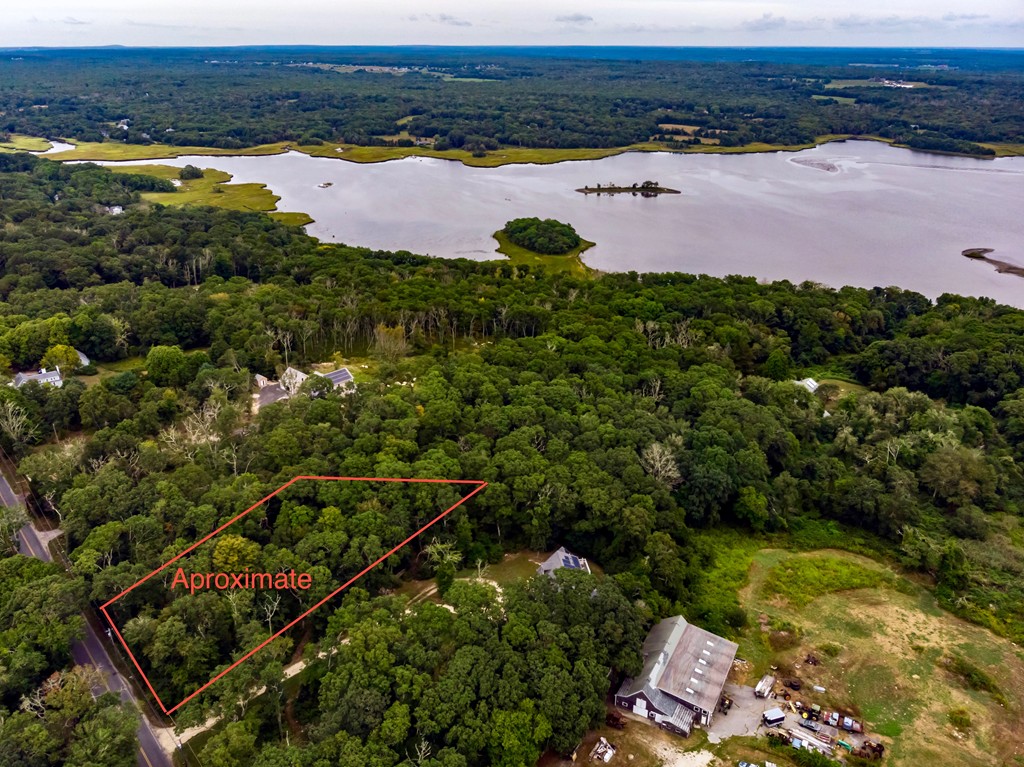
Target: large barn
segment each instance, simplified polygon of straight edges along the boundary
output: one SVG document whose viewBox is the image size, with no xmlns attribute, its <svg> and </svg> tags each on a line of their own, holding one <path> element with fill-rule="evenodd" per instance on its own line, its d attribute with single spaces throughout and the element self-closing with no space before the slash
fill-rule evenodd
<svg viewBox="0 0 1024 767">
<path fill-rule="evenodd" d="M 663 728 L 688 736 L 695 722 L 703 726 L 710 724 L 739 646 L 734 643 L 690 624 L 681 615 L 662 620 L 652 629 L 643 646 L 644 666 L 640 675 L 625 680 L 615 697 L 616 705 L 652 720 Z"/>
</svg>

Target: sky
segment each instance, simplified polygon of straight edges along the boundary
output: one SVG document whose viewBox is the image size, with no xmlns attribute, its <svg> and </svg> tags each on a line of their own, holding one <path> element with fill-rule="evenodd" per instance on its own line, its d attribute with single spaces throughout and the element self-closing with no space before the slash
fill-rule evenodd
<svg viewBox="0 0 1024 767">
<path fill-rule="evenodd" d="M 860 0 L 842 3 L 827 0 L 580 0 L 390 0 L 380 3 L 357 3 L 340 0 L 178 0 L 155 3 L 118 0 L 48 0 L 44 3 L 12 3 L 0 22 L 0 46 L 183 45 L 268 45 L 272 44 L 377 45 L 429 44 L 438 45 L 625 45 L 698 46 L 735 45 L 1024 47 L 1024 2 L 1020 0 Z"/>
</svg>

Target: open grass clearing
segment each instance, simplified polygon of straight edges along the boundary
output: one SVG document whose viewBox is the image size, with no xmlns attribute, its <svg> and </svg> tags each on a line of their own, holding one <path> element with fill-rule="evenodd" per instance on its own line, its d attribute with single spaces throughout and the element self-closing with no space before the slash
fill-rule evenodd
<svg viewBox="0 0 1024 767">
<path fill-rule="evenodd" d="M 832 100 L 837 102 L 840 104 L 848 105 L 857 103 L 857 99 L 852 97 L 836 96 L 828 96 L 819 94 L 815 94 L 810 97 L 815 101 Z"/>
<path fill-rule="evenodd" d="M 995 151 L 997 157 L 1016 156 L 1024 156 L 1024 143 L 981 143 L 980 146 L 992 149 Z"/>
<path fill-rule="evenodd" d="M 371 147 L 325 143 L 318 146 L 296 146 L 298 151 L 317 157 L 333 157 L 353 162 L 366 163 L 384 162 L 409 157 L 425 157 L 461 161 L 467 166 L 489 168 L 518 163 L 547 164 L 567 161 L 600 159 L 622 153 L 627 148 L 577 149 L 538 149 L 509 147 L 491 151 L 482 157 L 474 157 L 471 152 L 459 149 L 441 151 L 428 147 Z"/>
<path fill-rule="evenodd" d="M 6 139 L 0 140 L 0 152 L 10 152 L 21 151 L 42 152 L 51 148 L 51 142 L 46 139 L 42 138 L 17 134 L 10 134 Z"/>
<path fill-rule="evenodd" d="M 1024 725 L 1021 703 L 1024 698 L 1024 657 L 1017 646 L 942 610 L 930 592 L 873 559 L 832 549 L 795 553 L 778 549 L 755 550 L 748 544 L 709 573 L 709 581 L 721 579 L 733 585 L 743 558 L 748 561 L 747 581 L 739 590 L 739 601 L 750 617 L 750 625 L 739 637 L 739 656 L 749 661 L 751 679 L 776 665 L 783 676 L 795 675 L 805 683 L 800 699 L 847 710 L 865 721 L 867 730 L 882 737 L 888 744 L 891 765 L 954 764 L 970 767 L 1012 762 L 1017 749 L 1015 733 Z M 950 670 L 950 659 L 958 654 L 996 681 L 1010 705 L 1002 706 L 993 694 L 973 688 Z M 971 733 L 963 734 L 950 723 L 950 711 L 970 711 Z M 818 667 L 803 663 L 808 652 L 822 660 Z M 827 688 L 825 693 L 813 693 L 813 684 Z"/>
<path fill-rule="evenodd" d="M 549 255 L 536 253 L 511 242 L 503 232 L 499 230 L 493 235 L 498 242 L 497 252 L 505 255 L 514 266 L 522 266 L 541 267 L 549 271 L 559 273 L 569 273 L 576 277 L 585 278 L 593 276 L 595 272 L 583 263 L 579 256 L 596 243 L 583 240 L 579 246 L 566 254 L 558 255 Z"/>
<path fill-rule="evenodd" d="M 73 149 L 51 155 L 50 159 L 62 161 L 121 161 L 165 159 L 189 155 L 220 156 L 255 156 L 280 154 L 288 150 L 290 143 L 282 142 L 237 149 L 226 149 L 213 147 L 177 146 L 156 143 L 147 145 L 131 144 L 120 142 L 71 142 L 75 145 Z"/>
<path fill-rule="evenodd" d="M 686 133 L 687 135 L 691 135 L 702 127 L 700 126 L 676 123 L 659 123 L 658 127 L 664 130 L 673 131 L 678 131 Z"/>
<path fill-rule="evenodd" d="M 622 147 L 565 149 L 506 147 L 487 152 L 483 157 L 474 157 L 471 152 L 455 149 L 439 151 L 429 147 L 369 147 L 326 142 L 318 145 L 302 145 L 291 142 L 282 142 L 239 149 L 225 149 L 209 147 L 179 147 L 162 144 L 134 145 L 117 142 L 79 142 L 74 149 L 52 155 L 55 160 L 90 161 L 125 161 L 175 158 L 186 155 L 207 156 L 262 156 L 297 151 L 316 157 L 331 157 L 357 163 L 373 163 L 413 157 L 427 157 L 457 161 L 471 167 L 492 168 L 512 164 L 548 164 L 572 161 L 601 159 L 630 151 L 671 151 L 738 154 L 763 152 L 798 151 L 833 141 L 850 139 L 879 141 L 892 144 L 892 140 L 870 135 L 830 134 L 816 137 L 814 141 L 794 145 L 772 144 L 757 142 L 740 147 L 721 146 L 716 138 L 704 138 L 699 145 L 688 144 L 678 150 L 670 149 L 658 142 L 643 142 Z M 1024 152 L 1022 145 L 992 145 L 998 154 L 1009 156 Z"/>
</svg>

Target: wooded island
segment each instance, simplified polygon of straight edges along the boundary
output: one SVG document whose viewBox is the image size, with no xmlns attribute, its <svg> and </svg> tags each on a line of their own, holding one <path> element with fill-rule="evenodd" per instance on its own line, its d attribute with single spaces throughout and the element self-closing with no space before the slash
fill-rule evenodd
<svg viewBox="0 0 1024 767">
<path fill-rule="evenodd" d="M 575 191 L 585 194 L 622 194 L 627 193 L 644 197 L 651 197 L 663 194 L 681 194 L 679 190 L 663 187 L 656 181 L 649 180 L 639 183 L 634 182 L 631 186 L 620 186 L 613 184 L 602 185 L 598 183 L 595 187 L 586 186 Z"/>
</svg>

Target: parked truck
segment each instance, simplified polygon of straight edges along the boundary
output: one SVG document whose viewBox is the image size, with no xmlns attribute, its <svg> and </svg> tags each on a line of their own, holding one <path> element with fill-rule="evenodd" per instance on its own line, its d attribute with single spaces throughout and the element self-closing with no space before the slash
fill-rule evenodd
<svg viewBox="0 0 1024 767">
<path fill-rule="evenodd" d="M 861 723 L 849 717 L 844 716 L 839 726 L 846 731 L 854 733 L 863 733 L 863 728 Z"/>
</svg>

